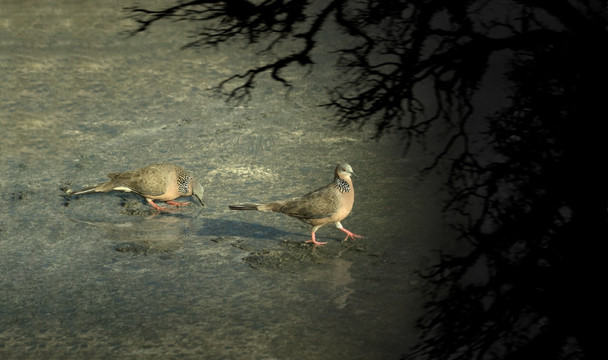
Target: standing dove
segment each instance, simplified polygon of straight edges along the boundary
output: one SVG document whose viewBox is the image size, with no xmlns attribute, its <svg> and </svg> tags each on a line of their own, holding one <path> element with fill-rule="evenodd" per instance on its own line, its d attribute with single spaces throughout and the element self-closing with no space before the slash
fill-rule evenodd
<svg viewBox="0 0 608 360">
<path fill-rule="evenodd" d="M 134 192 L 144 197 L 148 203 L 158 210 L 167 210 L 167 207 L 161 207 L 154 203 L 154 200 L 163 201 L 170 205 L 178 206 L 189 205 L 189 202 L 183 203 L 172 201 L 178 197 L 187 196 L 193 196 L 197 198 L 202 206 L 204 206 L 202 199 L 204 191 L 203 187 L 187 172 L 182 167 L 172 164 L 165 163 L 150 165 L 137 170 L 120 173 L 108 173 L 109 181 L 94 186 L 88 187 L 75 191 L 68 191 L 68 195 L 78 195 L 96 192 L 107 192 L 115 190 L 127 192 Z"/>
<path fill-rule="evenodd" d="M 354 200 L 354 190 L 351 175 L 356 176 L 353 171 L 351 166 L 346 163 L 341 163 L 334 169 L 334 178 L 333 182 L 319 189 L 302 196 L 290 199 L 262 204 L 253 204 L 231 205 L 228 207 L 232 210 L 257 210 L 269 212 L 269 211 L 281 213 L 297 218 L 313 226 L 311 240 L 305 241 L 314 245 L 323 245 L 327 243 L 316 241 L 315 234 L 318 229 L 322 226 L 333 222 L 337 228 L 347 234 L 345 241 L 349 238 L 363 237 L 351 232 L 343 227 L 340 221 L 349 215 L 353 206 Z"/>
</svg>

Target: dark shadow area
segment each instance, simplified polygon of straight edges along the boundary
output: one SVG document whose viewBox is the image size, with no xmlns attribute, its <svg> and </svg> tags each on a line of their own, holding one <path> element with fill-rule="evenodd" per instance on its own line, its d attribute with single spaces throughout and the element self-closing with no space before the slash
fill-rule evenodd
<svg viewBox="0 0 608 360">
<path fill-rule="evenodd" d="M 309 237 L 307 229 L 303 229 L 302 233 L 289 232 L 281 230 L 280 227 L 273 227 L 255 223 L 244 222 L 235 220 L 210 219 L 205 221 L 204 227 L 199 230 L 198 234 L 202 236 L 217 236 L 220 242 L 225 237 L 234 237 L 260 239 L 266 239 L 269 241 L 276 241 L 276 238 L 288 236 L 295 240 L 301 240 L 303 244 Z"/>
<path fill-rule="evenodd" d="M 138 25 L 132 34 L 148 30 L 156 21 L 185 20 L 200 23 L 200 30 L 186 46 L 220 46 L 229 40 L 264 46 L 266 54 L 275 54 L 273 60 L 226 79 L 216 87 L 231 100 L 246 100 L 254 89 L 257 77 L 266 72 L 283 85 L 292 86 L 281 74 L 293 66 L 307 66 L 313 71 L 316 45 L 331 21 L 348 40 L 334 50 L 340 55 L 337 70 L 344 80 L 329 90 L 330 101 L 324 105 L 334 110 L 342 126 L 360 126 L 373 121 L 378 138 L 392 131 L 403 135 L 405 149 L 436 132 L 443 134 L 433 163 L 426 170 L 447 169 L 445 187 L 450 195 L 444 210 L 472 250 L 464 255 L 445 254 L 435 267 L 421 271 L 432 286 L 424 315 L 420 320 L 421 340 L 404 359 L 595 359 L 601 352 L 601 331 L 596 330 L 605 306 L 599 245 L 608 238 L 608 178 L 603 168 L 607 151 L 603 124 L 608 117 L 603 89 L 608 82 L 607 13 L 604 2 L 565 0 L 485 1 L 321 1 L 316 2 L 271 0 L 254 3 L 246 1 L 184 1 L 165 9 L 126 8 Z M 500 109 L 492 109 L 492 116 L 480 115 L 478 99 L 490 77 L 504 83 Z M 496 60 L 505 66 L 502 74 L 492 74 Z M 289 51 L 278 44 L 294 42 Z"/>
</svg>

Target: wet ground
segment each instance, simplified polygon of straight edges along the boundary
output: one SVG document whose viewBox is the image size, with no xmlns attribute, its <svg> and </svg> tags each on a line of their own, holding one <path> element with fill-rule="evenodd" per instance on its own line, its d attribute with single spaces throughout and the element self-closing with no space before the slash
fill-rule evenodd
<svg viewBox="0 0 608 360">
<path fill-rule="evenodd" d="M 189 25 L 168 23 L 132 38 L 123 32 L 133 27 L 119 1 L 28 2 L 2 1 L 0 13 L 0 153 L 0 359 L 59 358 L 362 359 L 399 359 L 416 340 L 415 319 L 420 315 L 422 283 L 415 273 L 433 261 L 436 250 L 451 237 L 440 215 L 436 181 L 419 182 L 418 171 L 429 160 L 421 155 L 402 156 L 398 139 L 371 140 L 372 128 L 336 130 L 334 115 L 318 105 L 326 101 L 324 90 L 339 74 L 332 73 L 331 59 L 317 58 L 316 72 L 297 80 L 304 72 L 290 73 L 296 85 L 287 95 L 281 85 L 262 78 L 250 102 L 236 107 L 206 90 L 259 59 L 237 44 L 217 52 L 209 49 L 180 50 L 188 35 Z M 328 225 L 316 233 L 328 245 L 318 249 L 302 243 L 310 237 L 308 225 L 279 214 L 229 211 L 227 204 L 283 199 L 305 193 L 327 184 L 338 161 L 348 161 L 357 173 L 355 207 L 342 225 L 365 238 L 342 243 L 343 233 Z M 170 213 L 155 213 L 139 196 L 117 192 L 65 198 L 65 191 L 103 181 L 107 173 L 134 169 L 157 162 L 172 162 L 188 168 L 205 187 L 205 207 L 189 206 Z"/>
</svg>

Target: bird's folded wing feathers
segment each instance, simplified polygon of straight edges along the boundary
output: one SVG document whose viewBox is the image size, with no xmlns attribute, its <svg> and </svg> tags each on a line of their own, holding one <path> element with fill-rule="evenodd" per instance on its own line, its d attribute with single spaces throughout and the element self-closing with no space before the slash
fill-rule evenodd
<svg viewBox="0 0 608 360">
<path fill-rule="evenodd" d="M 304 219 L 319 219 L 332 216 L 337 210 L 337 200 L 329 193 L 323 189 L 320 189 L 320 191 L 316 191 L 303 196 L 282 202 L 281 206 L 278 207 L 278 211 L 293 217 Z"/>
<path fill-rule="evenodd" d="M 155 196 L 160 195 L 165 193 L 166 189 L 166 184 L 159 181 L 152 183 L 150 181 L 146 181 L 146 177 L 136 173 L 130 172 L 123 173 L 113 173 L 108 175 L 118 187 L 121 185 L 123 185 L 133 190 L 132 191 L 141 195 L 148 195 Z"/>
</svg>

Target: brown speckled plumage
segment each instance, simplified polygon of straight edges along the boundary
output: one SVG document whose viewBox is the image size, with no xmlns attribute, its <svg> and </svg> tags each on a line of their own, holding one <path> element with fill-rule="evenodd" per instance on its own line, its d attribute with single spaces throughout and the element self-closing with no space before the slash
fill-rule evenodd
<svg viewBox="0 0 608 360">
<path fill-rule="evenodd" d="M 136 193 L 142 196 L 154 207 L 159 210 L 166 210 L 154 203 L 153 200 L 157 200 L 164 201 L 172 205 L 186 205 L 189 203 L 179 203 L 172 200 L 184 196 L 195 196 L 203 206 L 202 199 L 204 189 L 188 172 L 181 167 L 173 164 L 163 164 L 155 164 L 136 170 L 119 173 L 108 173 L 109 181 L 93 186 L 76 191 L 68 192 L 68 195 L 78 195 L 96 192 L 107 192 L 115 190 Z"/>
<path fill-rule="evenodd" d="M 326 243 L 317 242 L 315 236 L 316 230 L 322 226 L 327 224 L 334 223 L 336 227 L 347 234 L 346 240 L 349 238 L 362 237 L 343 228 L 340 221 L 347 217 L 351 211 L 354 203 L 354 189 L 351 177 L 354 173 L 351 166 L 345 162 L 337 166 L 334 171 L 334 181 L 326 186 L 299 197 L 290 199 L 262 204 L 253 204 L 231 205 L 228 207 L 233 210 L 250 210 L 269 211 L 281 213 L 297 218 L 313 226 L 312 231 L 312 238 L 308 241 L 316 245 L 322 245 Z"/>
</svg>

